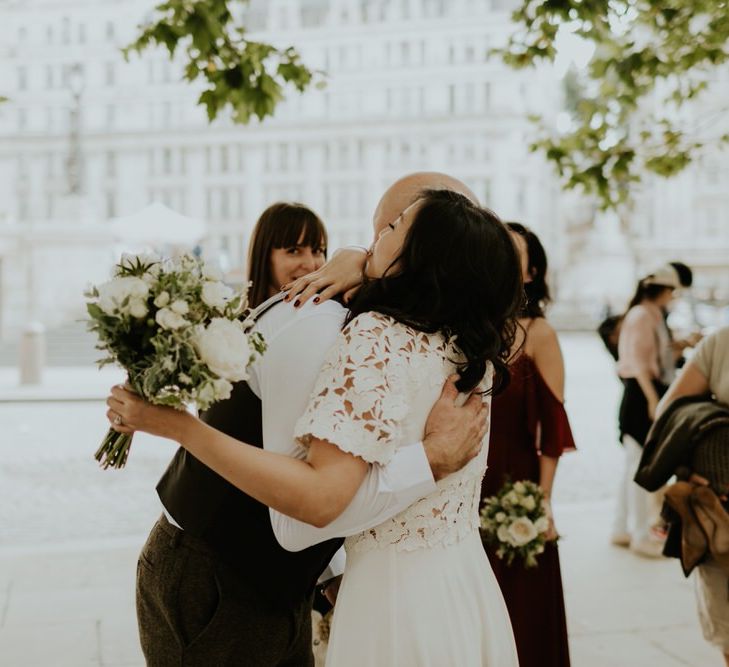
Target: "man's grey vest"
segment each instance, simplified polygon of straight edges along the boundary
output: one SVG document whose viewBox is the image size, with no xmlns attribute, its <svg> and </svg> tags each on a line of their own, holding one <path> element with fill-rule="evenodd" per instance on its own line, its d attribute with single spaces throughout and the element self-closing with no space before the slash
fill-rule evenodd
<svg viewBox="0 0 729 667">
<path fill-rule="evenodd" d="M 187 533 L 201 539 L 215 551 L 221 560 L 235 570 L 242 585 L 255 591 L 271 605 L 288 607 L 307 597 L 313 590 L 319 577 L 343 541 L 339 539 L 330 540 L 298 552 L 285 551 L 278 543 L 272 529 L 268 507 L 239 490 L 203 464 L 181 447 L 177 452 L 157 486 L 159 497 L 167 510 Z M 200 416 L 206 423 L 236 439 L 258 447 L 263 447 L 261 402 L 245 381 L 235 385 L 230 398 L 215 404 Z"/>
</svg>

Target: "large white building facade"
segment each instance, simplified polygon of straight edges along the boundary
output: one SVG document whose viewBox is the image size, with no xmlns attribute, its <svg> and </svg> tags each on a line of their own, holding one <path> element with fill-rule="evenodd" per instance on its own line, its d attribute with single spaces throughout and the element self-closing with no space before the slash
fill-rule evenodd
<svg viewBox="0 0 729 667">
<path fill-rule="evenodd" d="M 327 72 L 327 87 L 289 95 L 272 119 L 239 127 L 224 117 L 210 125 L 196 99 L 202 89 L 181 80 L 182 65 L 161 51 L 124 61 L 119 49 L 131 42 L 156 3 L 152 0 L 0 0 L 0 93 L 11 99 L 0 107 L 0 338 L 14 335 L 29 316 L 53 327 L 80 305 L 79 288 L 110 263 L 114 246 L 104 222 L 136 212 L 155 200 L 207 224 L 204 253 L 217 257 L 234 275 L 241 276 L 249 233 L 262 209 L 280 199 L 301 201 L 319 212 L 330 230 L 330 248 L 350 243 L 369 244 L 371 216 L 380 193 L 397 177 L 421 168 L 446 171 L 465 180 L 485 203 L 505 219 L 519 219 L 538 231 L 549 251 L 558 293 L 578 302 L 580 291 L 562 284 L 567 268 L 580 259 L 592 227 L 593 209 L 562 194 L 549 166 L 527 150 L 533 130 L 526 116 L 534 112 L 553 119 L 562 103 L 561 83 L 552 69 L 514 72 L 486 54 L 504 41 L 512 29 L 509 16 L 516 0 L 252 0 L 245 21 L 254 37 L 298 48 L 308 66 Z M 75 156 L 87 213 L 81 216 L 69 203 L 68 163 Z M 679 233 L 675 220 L 645 206 L 657 239 L 663 226 Z M 697 236 L 693 229 L 666 251 L 677 259 Z M 80 117 L 74 122 L 74 93 L 80 96 Z M 725 214 L 729 193 L 715 193 Z M 49 260 L 53 247 L 63 251 L 62 259 Z M 79 141 L 71 141 L 76 126 Z"/>
</svg>

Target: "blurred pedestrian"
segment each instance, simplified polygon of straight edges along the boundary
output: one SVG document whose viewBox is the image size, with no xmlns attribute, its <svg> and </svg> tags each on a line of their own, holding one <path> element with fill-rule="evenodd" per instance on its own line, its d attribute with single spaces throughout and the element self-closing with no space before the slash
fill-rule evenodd
<svg viewBox="0 0 729 667">
<path fill-rule="evenodd" d="M 545 318 L 544 310 L 551 297 L 546 279 L 547 257 L 538 236 L 520 223 L 507 223 L 520 255 L 525 294 L 525 304 L 519 320 L 521 330 L 512 350 L 511 380 L 506 390 L 493 399 L 491 431 L 487 471 L 482 484 L 482 500 L 497 494 L 507 480 L 516 481 L 530 480 L 538 483 L 544 494 L 550 525 L 545 551 L 537 557 L 538 567 L 528 569 L 518 560 L 507 566 L 490 546 L 486 550 L 509 610 L 521 667 L 568 667 L 570 663 L 564 602 L 558 550 L 556 540 L 558 535 L 551 509 L 551 494 L 559 458 L 563 452 L 575 448 L 570 427 L 564 407 L 564 364 L 556 333 Z"/>
<path fill-rule="evenodd" d="M 654 418 L 658 402 L 675 375 L 675 358 L 670 335 L 663 314 L 673 299 L 680 282 L 676 271 L 671 265 L 663 265 L 639 281 L 620 329 L 617 370 L 624 387 L 619 413 L 619 429 L 625 457 L 624 471 L 618 490 L 617 505 L 612 537 L 613 544 L 629 547 L 634 552 L 647 557 L 660 557 L 666 536 L 660 518 L 661 499 L 657 495 L 646 492 L 633 482 L 642 451 L 642 447 Z"/>
</svg>

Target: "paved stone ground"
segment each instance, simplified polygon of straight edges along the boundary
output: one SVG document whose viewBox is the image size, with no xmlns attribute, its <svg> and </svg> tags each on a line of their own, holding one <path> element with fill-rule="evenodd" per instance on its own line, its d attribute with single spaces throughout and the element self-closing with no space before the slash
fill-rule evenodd
<svg viewBox="0 0 729 667">
<path fill-rule="evenodd" d="M 171 443 L 138 435 L 125 471 L 100 471 L 91 457 L 106 429 L 102 397 L 105 389 L 118 378 L 112 371 L 98 376 L 88 369 L 50 369 L 44 387 L 17 389 L 14 370 L 0 371 L 0 491 L 0 666 L 31 667 L 94 665 L 137 666 L 144 664 L 137 644 L 133 597 L 136 555 L 159 510 L 153 487 L 175 448 Z M 574 667 L 720 666 L 722 657 L 701 640 L 691 588 L 674 561 L 648 561 L 607 545 L 613 492 L 622 460 L 614 426 L 619 387 L 610 360 L 595 337 L 570 333 L 562 338 L 567 367 L 567 404 L 579 451 L 563 458 L 558 475 L 554 503 L 563 540 L 561 550 Z M 55 396 L 63 401 L 41 401 Z"/>
</svg>

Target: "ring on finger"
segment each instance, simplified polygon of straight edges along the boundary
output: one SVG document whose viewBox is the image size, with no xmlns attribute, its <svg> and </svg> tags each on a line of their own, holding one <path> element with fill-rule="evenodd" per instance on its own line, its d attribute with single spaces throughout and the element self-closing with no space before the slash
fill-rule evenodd
<svg viewBox="0 0 729 667">
<path fill-rule="evenodd" d="M 121 416 L 118 414 L 117 413 L 113 420 L 113 424 L 119 426 L 123 424 L 123 420 Z"/>
</svg>

